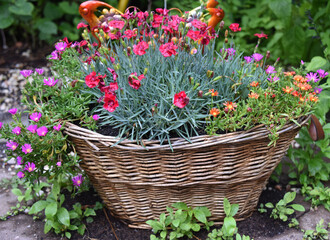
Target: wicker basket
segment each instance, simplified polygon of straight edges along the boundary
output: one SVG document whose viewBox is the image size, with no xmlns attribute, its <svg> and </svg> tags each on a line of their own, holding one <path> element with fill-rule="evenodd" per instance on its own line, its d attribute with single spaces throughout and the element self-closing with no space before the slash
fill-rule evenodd
<svg viewBox="0 0 330 240">
<path fill-rule="evenodd" d="M 287 150 L 300 128 L 295 123 L 289 123 L 279 131 L 280 137 L 275 146 L 267 146 L 269 142 L 268 136 L 269 132 L 265 127 L 259 126 L 247 131 L 224 134 L 217 136 L 198 136 L 192 138 L 192 143 L 188 143 L 182 139 L 172 139 L 173 153 L 168 145 L 159 145 L 159 141 L 144 141 L 146 149 L 132 141 L 125 140 L 112 147 L 119 139 L 111 136 L 105 136 L 67 122 L 65 132 L 74 143 L 79 156 L 83 159 L 81 166 L 87 173 L 93 185 L 113 215 L 123 220 L 127 220 L 130 227 L 141 228 L 150 228 L 144 223 L 150 219 L 156 219 L 170 205 L 175 202 L 182 201 L 191 206 L 206 206 L 211 210 L 212 214 L 211 220 L 218 222 L 224 219 L 223 198 L 228 198 L 230 202 L 239 204 L 239 211 L 236 216 L 238 221 L 250 216 L 257 205 L 259 197 L 271 174 Z M 298 120 L 304 126 L 307 122 L 309 117 L 304 117 Z"/>
</svg>

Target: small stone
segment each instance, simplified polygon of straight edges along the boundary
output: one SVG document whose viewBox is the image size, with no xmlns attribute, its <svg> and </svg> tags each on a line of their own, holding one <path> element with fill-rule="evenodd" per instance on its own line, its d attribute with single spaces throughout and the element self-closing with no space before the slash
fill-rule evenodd
<svg viewBox="0 0 330 240">
<path fill-rule="evenodd" d="M 9 159 L 7 163 L 9 164 L 13 164 L 11 165 L 16 164 L 16 162 L 15 158 L 11 158 L 10 161 Z"/>
<path fill-rule="evenodd" d="M 278 185 L 275 185 L 275 189 L 279 191 L 282 191 L 282 186 L 280 184 L 276 184 Z"/>
</svg>

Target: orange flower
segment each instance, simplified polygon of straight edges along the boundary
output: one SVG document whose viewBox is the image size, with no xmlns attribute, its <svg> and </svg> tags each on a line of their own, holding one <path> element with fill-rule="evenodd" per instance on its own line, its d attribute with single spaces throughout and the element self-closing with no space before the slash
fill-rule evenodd
<svg viewBox="0 0 330 240">
<path fill-rule="evenodd" d="M 289 93 L 290 94 L 293 90 L 293 88 L 288 86 L 285 87 L 287 88 L 282 88 L 282 89 L 285 93 Z"/>
<path fill-rule="evenodd" d="M 303 83 L 307 81 L 308 80 L 300 75 L 296 75 L 296 77 L 295 75 L 293 79 L 295 80 L 295 81 Z"/>
<path fill-rule="evenodd" d="M 291 94 L 296 97 L 301 95 L 300 94 L 298 91 L 297 91 L 293 91 Z"/>
<path fill-rule="evenodd" d="M 253 98 L 258 99 L 259 97 L 260 96 L 256 93 L 252 92 L 249 94 L 248 93 L 249 98 Z"/>
<path fill-rule="evenodd" d="M 210 89 L 209 92 L 211 92 L 211 96 L 214 97 L 214 96 L 218 96 L 218 91 L 213 90 L 215 89 Z"/>
<path fill-rule="evenodd" d="M 313 102 L 318 102 L 319 98 L 318 100 L 318 97 L 312 94 L 309 94 L 308 99 L 309 100 Z"/>
<path fill-rule="evenodd" d="M 210 115 L 214 116 L 212 117 L 217 117 L 220 113 L 219 109 L 215 108 L 212 108 L 210 111 Z"/>
<path fill-rule="evenodd" d="M 228 102 L 222 104 L 227 107 L 224 109 L 228 111 L 229 110 L 235 110 L 236 106 L 237 107 L 236 103 L 226 101 Z"/>
<path fill-rule="evenodd" d="M 300 95 L 299 100 L 301 102 L 305 102 L 305 98 L 304 97 Z"/>
<path fill-rule="evenodd" d="M 295 75 L 295 72 L 293 71 L 289 72 L 283 72 L 285 76 L 291 76 Z"/>
<path fill-rule="evenodd" d="M 253 81 L 250 85 L 250 86 L 255 87 L 257 87 L 259 84 L 259 82 Z"/>
<path fill-rule="evenodd" d="M 312 86 L 306 83 L 299 83 L 298 86 L 301 90 L 306 91 L 312 88 Z"/>
</svg>

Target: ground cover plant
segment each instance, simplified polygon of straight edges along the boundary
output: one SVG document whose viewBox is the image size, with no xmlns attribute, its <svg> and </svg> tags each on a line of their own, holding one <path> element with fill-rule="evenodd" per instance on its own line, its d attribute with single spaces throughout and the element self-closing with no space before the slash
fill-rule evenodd
<svg viewBox="0 0 330 240">
<path fill-rule="evenodd" d="M 10 125 L 0 124 L 0 133 L 2 138 L 6 138 L 7 155 L 16 159 L 19 169 L 16 176 L 28 183 L 25 193 L 14 190 L 21 201 L 33 199 L 37 202 L 29 209 L 31 214 L 45 213 L 45 232 L 52 230 L 70 239 L 71 231 L 77 231 L 83 235 L 85 227 L 82 219 L 95 215 L 93 209 L 82 210 L 78 203 L 71 210 L 63 207 L 64 197 L 60 189 L 66 189 L 74 194 L 88 188 L 88 178 L 79 167 L 80 160 L 64 132 L 66 122 L 70 121 L 93 130 L 101 126 L 109 125 L 115 128 L 120 139 L 134 140 L 143 146 L 143 140 L 158 140 L 162 143 L 169 141 L 172 136 L 182 137 L 189 142 L 192 136 L 203 134 L 213 135 L 228 132 L 247 130 L 259 124 L 264 124 L 269 130 L 270 144 L 275 144 L 278 137 L 277 131 L 290 121 L 296 122 L 300 117 L 310 114 L 319 100 L 318 94 L 323 90 L 317 85 L 329 76 L 322 68 L 311 73 L 303 62 L 293 71 L 285 72 L 277 66 L 278 62 L 269 62 L 270 52 L 260 52 L 258 45 L 268 37 L 264 33 L 255 33 L 256 45 L 253 52 L 243 53 L 234 44 L 235 37 L 242 31 L 238 23 L 232 23 L 227 30 L 221 22 L 219 31 L 214 29 L 224 15 L 222 9 L 207 10 L 204 5 L 199 11 L 181 16 L 173 15 L 166 9 L 159 9 L 151 13 L 134 10 L 121 15 L 114 11 L 103 11 L 97 25 L 89 27 L 86 22 L 79 23 L 77 28 L 84 28 L 83 41 L 70 43 L 66 37 L 55 44 L 55 49 L 49 57 L 52 64 L 52 77 L 44 77 L 42 69 L 24 70 L 20 73 L 28 80 L 23 93 L 23 103 L 27 106 L 29 117 L 28 127 L 23 125 L 20 114 L 15 108 L 8 110 L 14 119 Z M 183 206 L 171 224 L 175 227 L 180 226 L 182 220 L 185 227 L 175 232 L 176 236 L 191 236 L 190 230 L 197 230 L 196 220 L 206 224 L 205 218 L 210 214 L 204 209 L 193 210 Z M 237 205 L 233 205 L 226 210 L 228 225 L 232 225 L 234 213 Z M 218 237 L 235 234 L 231 227 L 225 227 Z M 49 187 L 52 191 L 47 195 L 38 195 L 41 189 Z M 206 10 L 211 15 L 208 23 L 201 21 Z M 220 51 L 216 51 L 216 38 L 220 38 L 222 45 Z M 161 227 L 161 236 L 167 234 L 166 228 Z M 40 183 L 45 177 L 47 180 L 44 186 Z M 166 220 L 166 216 L 162 215 L 162 225 Z"/>
</svg>

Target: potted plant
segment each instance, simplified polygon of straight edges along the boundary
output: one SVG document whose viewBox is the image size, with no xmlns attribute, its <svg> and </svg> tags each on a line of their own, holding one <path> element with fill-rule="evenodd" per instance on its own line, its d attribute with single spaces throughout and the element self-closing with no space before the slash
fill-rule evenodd
<svg viewBox="0 0 330 240">
<path fill-rule="evenodd" d="M 18 122 L 4 128 L 7 134 L 9 155 L 22 158 L 25 164 L 31 163 L 18 177 L 35 179 L 46 174 L 45 165 L 65 166 L 72 171 L 76 166 L 69 156 L 80 156 L 80 165 L 113 215 L 129 222 L 130 226 L 144 228 L 146 220 L 156 218 L 170 204 L 181 201 L 193 206 L 207 206 L 212 212 L 211 220 L 220 221 L 224 218 L 223 199 L 239 204 L 238 220 L 247 217 L 255 208 L 262 190 L 271 174 L 301 127 L 306 124 L 321 91 L 317 84 L 328 75 L 321 69 L 316 73 L 307 73 L 303 65 L 291 72 L 285 72 L 274 63 L 268 63 L 269 53 L 264 54 L 258 53 L 258 44 L 252 53 L 242 53 L 233 44 L 236 31 L 242 31 L 238 24 L 234 23 L 224 30 L 224 22 L 220 23 L 220 29 L 215 28 L 224 16 L 223 10 L 216 7 L 217 1 L 209 1 L 197 11 L 173 16 L 167 9 L 158 9 L 154 12 L 127 11 L 123 14 L 104 3 L 96 1 L 82 3 L 79 11 L 88 23 L 80 23 L 78 27 L 86 28 L 83 33 L 83 41 L 70 43 L 67 39 L 60 40 L 51 55 L 53 77 L 45 78 L 37 72 L 25 74 L 34 79 L 25 86 L 23 102 L 28 106 L 31 120 L 37 123 L 42 119 L 44 125 L 35 124 L 26 128 Z M 39 156 L 34 150 L 40 142 L 47 144 L 38 152 L 47 155 L 47 161 L 38 160 Z M 98 19 L 94 13 L 98 7 L 108 7 Z M 80 175 L 72 182 L 77 186 L 81 185 L 83 179 Z M 64 140 L 67 136 L 72 144 L 66 141 L 54 146 L 55 139 Z M 202 21 L 206 10 L 210 16 L 208 23 Z M 266 34 L 256 34 L 259 44 Z M 217 52 L 218 38 L 222 45 Z M 57 137 L 48 133 L 52 128 Z"/>
</svg>

